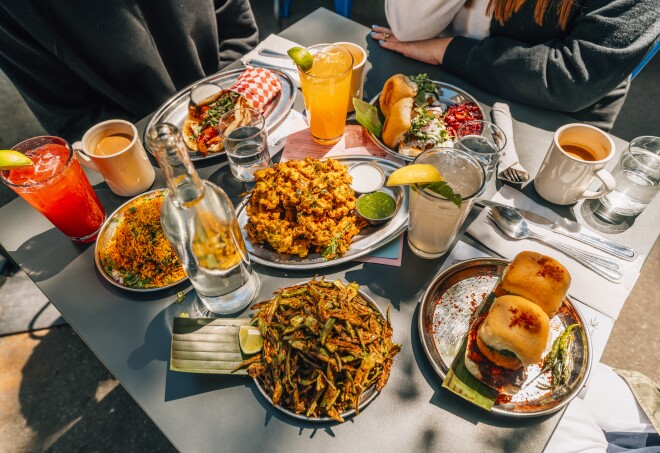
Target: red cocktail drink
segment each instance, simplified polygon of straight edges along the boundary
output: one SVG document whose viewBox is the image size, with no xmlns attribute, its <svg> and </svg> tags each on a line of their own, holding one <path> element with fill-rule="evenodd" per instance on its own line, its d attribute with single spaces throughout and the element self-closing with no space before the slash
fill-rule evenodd
<svg viewBox="0 0 660 453">
<path fill-rule="evenodd" d="M 33 161 L 34 166 L 3 171 L 0 177 L 9 187 L 52 222 L 60 230 L 75 242 L 84 243 L 94 241 L 105 219 L 105 212 L 73 152 L 65 140 L 55 137 L 37 137 L 19 143 L 13 149 L 21 152 Z"/>
</svg>

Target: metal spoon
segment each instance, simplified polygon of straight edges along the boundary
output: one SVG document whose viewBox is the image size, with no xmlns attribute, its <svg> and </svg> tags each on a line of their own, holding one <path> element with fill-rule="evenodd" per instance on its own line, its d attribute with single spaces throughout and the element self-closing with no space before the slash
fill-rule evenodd
<svg viewBox="0 0 660 453">
<path fill-rule="evenodd" d="M 620 283 L 623 275 L 619 272 L 620 268 L 618 264 L 599 255 L 584 251 L 547 238 L 530 230 L 528 224 L 522 216 L 514 209 L 506 207 L 497 206 L 490 208 L 489 219 L 498 226 L 500 230 L 510 237 L 517 240 L 526 239 L 533 239 L 544 243 L 560 251 L 608 280 L 616 283 Z"/>
</svg>

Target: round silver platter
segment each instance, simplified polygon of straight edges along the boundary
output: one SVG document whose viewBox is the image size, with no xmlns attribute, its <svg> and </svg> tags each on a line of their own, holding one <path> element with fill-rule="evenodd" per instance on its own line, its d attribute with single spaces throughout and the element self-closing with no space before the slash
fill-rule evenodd
<svg viewBox="0 0 660 453">
<path fill-rule="evenodd" d="M 273 406 L 278 410 L 294 418 L 301 420 L 315 422 L 329 422 L 338 423 L 330 417 L 310 417 L 296 413 L 278 405 Z M 375 389 L 375 384 L 367 389 L 362 393 L 358 407 L 360 412 L 381 393 Z M 386 319 L 386 315 L 383 311 L 373 299 L 361 290 L 358 291 L 362 298 L 378 311 L 383 319 Z M 253 378 L 260 392 L 268 401 L 272 405 L 273 403 L 271 398 L 267 391 L 258 378 Z M 345 419 L 352 416 L 356 413 L 355 409 L 351 409 L 341 413 L 341 417 Z M 301 285 L 308 282 L 303 282 L 293 286 Z"/>
<path fill-rule="evenodd" d="M 154 198 L 164 193 L 168 189 L 157 189 L 141 194 L 129 200 L 114 211 L 107 219 L 101 229 L 96 239 L 94 255 L 96 266 L 100 273 L 108 282 L 117 287 L 125 290 L 137 292 L 149 292 L 158 291 L 175 286 L 188 279 L 187 276 L 178 281 L 160 287 L 148 288 L 138 288 L 127 286 L 119 282 L 106 272 L 102 263 L 101 256 L 113 236 L 118 225 L 127 210 L 138 200 L 143 199 Z"/>
<path fill-rule="evenodd" d="M 215 74 L 195 82 L 177 93 L 165 102 L 153 115 L 145 128 L 143 136 L 143 142 L 146 149 L 153 154 L 149 148 L 146 139 L 146 132 L 154 125 L 160 123 L 170 123 L 181 129 L 188 115 L 188 109 L 190 101 L 190 92 L 193 87 L 205 83 L 209 83 L 217 85 L 223 89 L 229 89 L 245 69 L 242 68 Z M 284 120 L 294 104 L 296 93 L 295 83 L 285 72 L 269 68 L 280 80 L 282 87 L 281 91 L 276 96 L 267 106 L 264 112 L 267 130 L 271 133 Z M 189 149 L 189 154 L 192 161 L 211 159 L 224 154 L 223 152 L 209 154 L 205 156 L 198 152 Z"/>
<path fill-rule="evenodd" d="M 509 261 L 495 258 L 482 258 L 459 262 L 440 273 L 432 282 L 423 297 L 419 312 L 418 326 L 423 348 L 433 368 L 440 378 L 444 379 L 472 323 L 474 314 L 484 299 L 496 285 Z M 592 359 L 590 335 L 583 319 L 577 308 L 567 296 L 558 313 L 551 319 L 550 330 L 553 342 L 570 324 L 578 324 L 583 335 L 576 334 L 570 353 L 572 358 L 571 365 L 570 381 L 566 387 L 553 394 L 552 390 L 541 388 L 549 383 L 548 376 L 544 375 L 535 380 L 540 371 L 539 365 L 530 365 L 527 370 L 527 379 L 521 391 L 514 395 L 509 402 L 495 405 L 491 412 L 511 417 L 532 417 L 550 414 L 562 408 L 580 392 L 590 372 Z"/>
<path fill-rule="evenodd" d="M 474 102 L 478 107 L 483 119 L 487 120 L 484 111 L 474 97 L 456 86 L 438 81 L 432 81 L 439 87 L 440 91 L 439 101 L 443 106 L 443 111 L 446 111 L 447 107 L 466 102 Z M 367 130 L 369 135 L 376 145 L 388 153 L 398 158 L 408 162 L 413 161 L 415 157 L 401 154 L 396 150 L 391 148 L 384 144 L 380 137 Z M 369 102 L 377 107 L 381 121 L 383 117 L 378 105 L 380 93 Z"/>
<path fill-rule="evenodd" d="M 246 247 L 252 260 L 266 266 L 283 269 L 299 270 L 323 268 L 341 264 L 371 253 L 399 236 L 408 226 L 408 193 L 400 186 L 389 187 L 383 186 L 380 190 L 390 194 L 397 201 L 397 211 L 391 220 L 381 225 L 375 226 L 370 225 L 362 229 L 360 233 L 354 237 L 350 247 L 344 255 L 332 260 L 327 260 L 318 253 L 311 253 L 303 259 L 296 255 L 280 254 L 267 245 L 253 244 L 244 228 L 248 221 L 247 208 L 249 196 L 239 204 L 236 209 L 239 224 L 245 241 Z M 373 162 L 378 164 L 388 176 L 402 165 L 387 160 L 369 156 L 341 156 L 334 158 L 348 167 L 361 162 Z"/>
</svg>

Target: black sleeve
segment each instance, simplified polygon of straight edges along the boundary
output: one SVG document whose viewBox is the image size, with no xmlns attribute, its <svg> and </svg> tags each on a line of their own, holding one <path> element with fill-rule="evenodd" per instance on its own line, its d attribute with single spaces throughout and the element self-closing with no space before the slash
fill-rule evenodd
<svg viewBox="0 0 660 453">
<path fill-rule="evenodd" d="M 585 2 L 582 12 L 574 19 L 566 36 L 533 46 L 505 37 L 489 37 L 480 41 L 463 37 L 455 37 L 447 48 L 442 67 L 496 94 L 525 104 L 568 112 L 576 112 L 593 104 L 622 83 L 642 60 L 660 34 L 660 0 L 594 0 Z"/>
<path fill-rule="evenodd" d="M 241 57 L 254 48 L 258 42 L 258 30 L 256 22 L 248 0 L 215 0 L 215 4 L 218 29 L 219 53 L 220 67 L 223 67 Z"/>
</svg>

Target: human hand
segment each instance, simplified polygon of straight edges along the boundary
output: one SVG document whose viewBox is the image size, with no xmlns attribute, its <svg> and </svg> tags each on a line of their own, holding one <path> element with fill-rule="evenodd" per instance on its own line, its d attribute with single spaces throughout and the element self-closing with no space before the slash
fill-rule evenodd
<svg viewBox="0 0 660 453">
<path fill-rule="evenodd" d="M 379 41 L 380 46 L 386 49 L 398 52 L 407 57 L 421 61 L 430 64 L 438 65 L 442 63 L 446 49 L 451 41 L 451 37 L 434 38 L 426 40 L 403 42 L 399 41 L 393 33 L 391 29 L 373 24 L 371 35 L 372 39 Z"/>
</svg>

